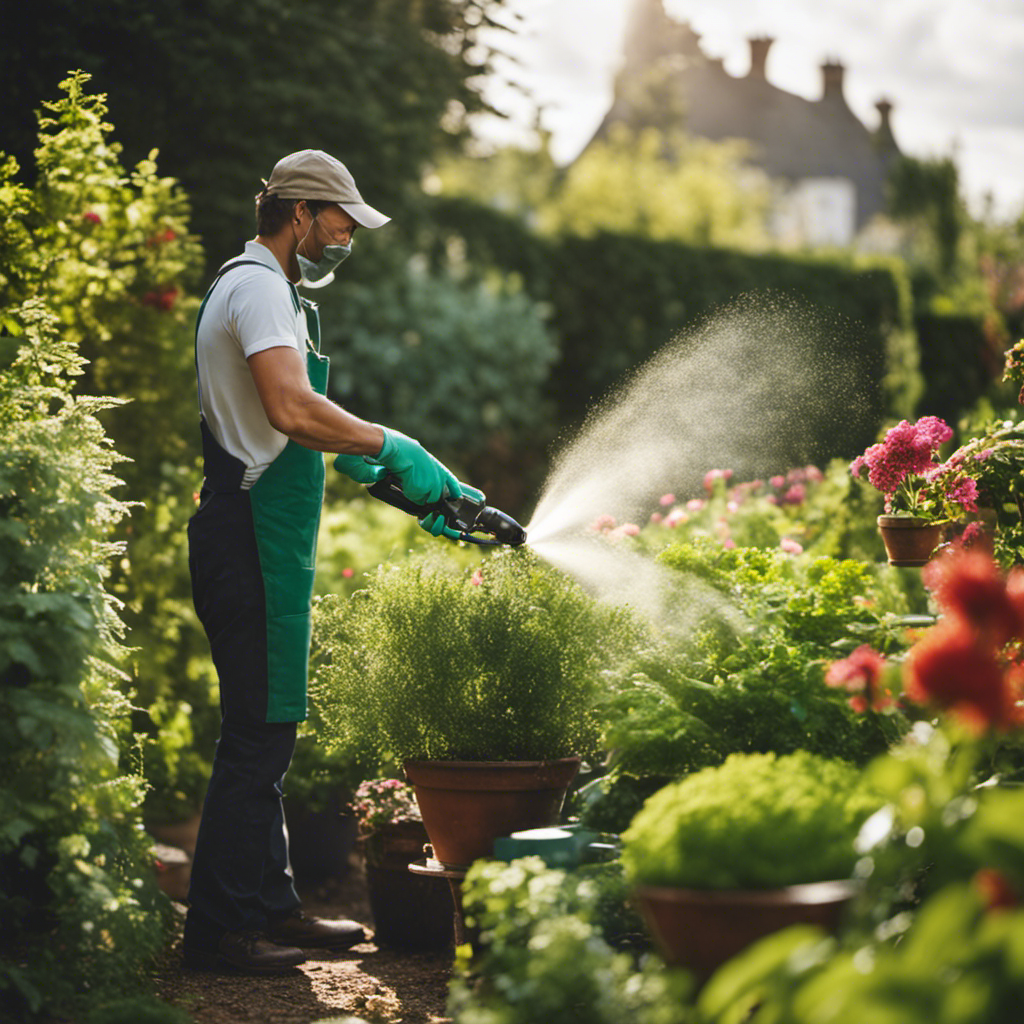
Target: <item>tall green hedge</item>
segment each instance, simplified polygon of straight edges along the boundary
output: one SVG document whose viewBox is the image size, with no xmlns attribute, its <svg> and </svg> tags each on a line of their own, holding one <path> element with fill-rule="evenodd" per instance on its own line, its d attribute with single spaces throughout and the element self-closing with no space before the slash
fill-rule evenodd
<svg viewBox="0 0 1024 1024">
<path fill-rule="evenodd" d="M 897 263 L 752 254 L 606 233 L 592 237 L 540 237 L 519 221 L 467 199 L 436 199 L 432 213 L 439 227 L 438 252 L 451 250 L 453 237 L 459 239 L 468 261 L 497 266 L 520 276 L 529 292 L 552 305 L 551 325 L 560 339 L 560 355 L 549 384 L 563 426 L 574 424 L 628 372 L 682 332 L 695 327 L 742 296 L 762 296 L 800 305 L 827 324 L 831 338 L 855 356 L 861 378 L 857 386 L 868 396 L 872 421 L 858 437 L 846 435 L 832 439 L 835 454 L 846 454 L 874 440 L 874 432 L 886 417 L 911 415 L 920 387 L 913 331 L 909 282 Z"/>
<path fill-rule="evenodd" d="M 0 256 L 0 684 L 0 1020 L 77 1017 L 83 1002 L 143 990 L 146 966 L 162 946 L 170 908 L 156 887 L 150 843 L 142 829 L 139 812 L 144 788 L 129 727 L 130 703 L 126 678 L 120 669 L 124 628 L 107 585 L 112 560 L 123 557 L 124 545 L 112 542 L 112 531 L 130 508 L 114 494 L 123 457 L 114 450 L 98 416 L 121 402 L 75 393 L 85 362 L 62 320 L 62 309 L 50 284 L 70 257 L 64 223 L 49 218 L 46 203 L 74 173 L 72 161 L 46 160 L 35 191 L 15 185 L 16 161 L 0 157 L 0 204 L 6 213 Z M 54 116 L 42 123 L 73 149 L 89 109 L 77 77 L 63 84 L 69 96 L 49 107 Z"/>
</svg>

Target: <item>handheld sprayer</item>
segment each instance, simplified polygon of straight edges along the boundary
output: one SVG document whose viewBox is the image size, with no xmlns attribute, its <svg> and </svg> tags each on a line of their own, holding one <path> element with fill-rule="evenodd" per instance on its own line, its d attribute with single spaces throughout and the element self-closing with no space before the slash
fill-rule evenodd
<svg viewBox="0 0 1024 1024">
<path fill-rule="evenodd" d="M 459 539 L 480 545 L 491 546 L 503 544 L 520 547 L 526 540 L 526 532 L 521 525 L 506 513 L 465 496 L 457 498 L 444 498 L 432 504 L 418 504 L 407 497 L 402 490 L 398 476 L 389 474 L 367 488 L 369 494 L 378 499 L 420 519 L 432 513 L 440 513 L 448 527 L 461 533 Z M 489 537 L 477 537 L 477 533 L 488 533 Z"/>
</svg>

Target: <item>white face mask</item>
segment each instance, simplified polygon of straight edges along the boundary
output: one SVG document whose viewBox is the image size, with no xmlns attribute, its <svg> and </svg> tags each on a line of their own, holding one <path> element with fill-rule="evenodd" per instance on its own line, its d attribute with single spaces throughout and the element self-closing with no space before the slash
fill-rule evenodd
<svg viewBox="0 0 1024 1024">
<path fill-rule="evenodd" d="M 301 275 L 300 285 L 307 288 L 316 289 L 329 285 L 334 279 L 334 270 L 351 254 L 351 243 L 345 245 L 335 244 L 325 245 L 320 261 L 313 261 L 301 254 L 296 253 Z M 307 237 L 313 225 L 313 220 L 303 240 Z"/>
</svg>

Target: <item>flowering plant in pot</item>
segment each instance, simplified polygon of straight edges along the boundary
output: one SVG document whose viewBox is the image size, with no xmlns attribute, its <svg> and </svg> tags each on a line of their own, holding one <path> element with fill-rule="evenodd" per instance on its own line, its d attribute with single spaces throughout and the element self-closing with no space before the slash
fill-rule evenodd
<svg viewBox="0 0 1024 1024">
<path fill-rule="evenodd" d="M 857 478 L 866 470 L 868 482 L 885 496 L 885 513 L 877 519 L 892 565 L 924 565 L 939 542 L 943 526 L 977 510 L 978 487 L 971 462 L 959 451 L 943 463 L 938 456 L 941 446 L 952 437 L 952 429 L 938 417 L 926 416 L 913 423 L 904 420 L 889 430 L 882 441 L 871 446 L 851 463 L 850 472 Z M 893 547 L 901 541 L 907 544 L 907 548 Z"/>
<path fill-rule="evenodd" d="M 603 670 L 630 650 L 640 628 L 627 613 L 597 603 L 564 575 L 546 567 L 526 551 L 495 555 L 471 575 L 443 561 L 416 559 L 379 569 L 349 601 L 326 597 L 317 605 L 314 633 L 320 663 L 312 689 L 335 745 L 372 749 L 381 763 L 400 763 L 413 786 L 438 861 L 462 866 L 490 853 L 493 839 L 510 831 L 554 823 L 581 757 L 592 757 L 598 748 L 599 723 L 595 707 Z M 464 794 L 480 790 L 489 795 L 482 806 L 454 807 L 439 795 L 455 786 Z M 454 785 L 440 780 L 461 773 Z M 514 771 L 496 762 L 517 762 Z"/>
<path fill-rule="evenodd" d="M 845 763 L 801 751 L 781 757 L 771 754 L 732 754 L 721 766 L 706 768 L 660 790 L 649 798 L 623 836 L 623 864 L 654 937 L 670 962 L 688 967 L 703 978 L 749 943 L 789 924 L 808 922 L 835 928 L 842 910 L 857 890 L 851 877 L 857 858 L 854 843 L 861 825 L 879 807 L 880 800 L 865 787 L 859 770 Z"/>
</svg>

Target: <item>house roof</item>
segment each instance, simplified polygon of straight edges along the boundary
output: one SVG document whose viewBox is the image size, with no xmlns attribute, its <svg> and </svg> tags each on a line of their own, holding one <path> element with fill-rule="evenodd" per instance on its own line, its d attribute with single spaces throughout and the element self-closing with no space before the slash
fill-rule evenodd
<svg viewBox="0 0 1024 1024">
<path fill-rule="evenodd" d="M 750 160 L 771 176 L 792 181 L 812 177 L 846 177 L 854 183 L 857 197 L 856 219 L 858 228 L 885 208 L 885 189 L 890 162 L 900 153 L 889 124 L 890 103 L 879 101 L 880 127 L 872 133 L 849 108 L 843 94 L 843 66 L 833 60 L 822 65 L 823 91 L 819 100 L 809 100 L 771 85 L 764 73 L 771 38 L 751 38 L 751 71 L 741 78 L 727 73 L 721 61 L 704 54 L 698 36 L 688 23 L 675 22 L 667 16 L 661 0 L 636 0 L 627 30 L 622 67 L 617 77 L 613 103 L 593 138 L 604 138 L 613 124 L 624 123 L 639 129 L 653 123 L 652 106 L 636 101 L 645 84 L 658 75 L 685 130 L 691 135 L 716 140 L 739 138 L 751 143 Z"/>
</svg>

